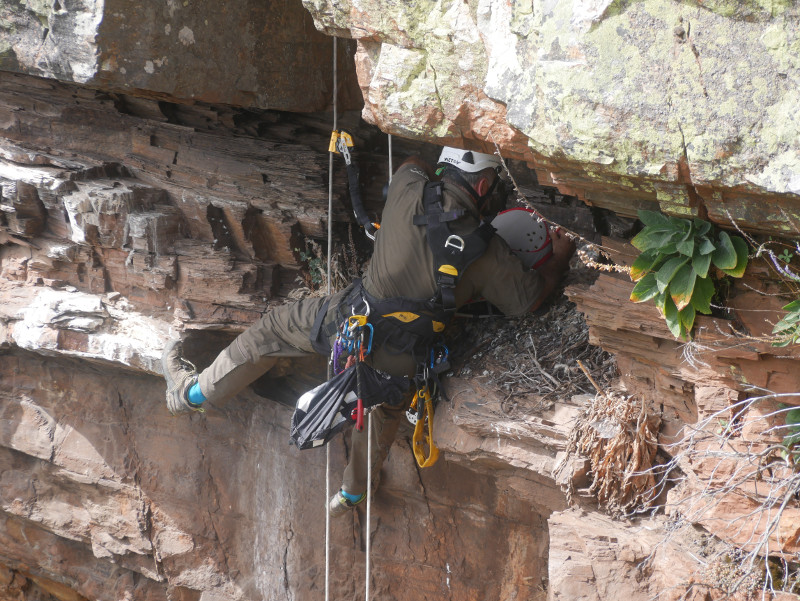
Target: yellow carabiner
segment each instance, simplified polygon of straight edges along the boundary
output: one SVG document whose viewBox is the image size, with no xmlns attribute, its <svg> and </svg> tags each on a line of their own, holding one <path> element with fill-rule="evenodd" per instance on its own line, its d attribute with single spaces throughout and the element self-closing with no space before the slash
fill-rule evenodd
<svg viewBox="0 0 800 601">
<path fill-rule="evenodd" d="M 433 402 L 427 388 L 417 392 L 412 403 L 412 407 L 415 407 L 421 393 L 424 401 L 424 406 L 422 415 L 418 420 L 416 424 L 412 439 L 413 443 L 413 450 L 416 461 L 421 468 L 432 466 L 437 461 L 439 454 L 439 450 L 433 441 L 433 421 L 434 417 Z M 424 425 L 427 420 L 428 432 L 424 436 Z M 425 457 L 425 448 L 426 443 L 428 448 L 428 456 Z"/>
</svg>

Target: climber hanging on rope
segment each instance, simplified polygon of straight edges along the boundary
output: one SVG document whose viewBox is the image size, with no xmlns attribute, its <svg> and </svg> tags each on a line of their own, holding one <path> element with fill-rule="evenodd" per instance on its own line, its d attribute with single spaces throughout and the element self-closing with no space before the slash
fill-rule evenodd
<svg viewBox="0 0 800 601">
<path fill-rule="evenodd" d="M 371 353 L 362 360 L 379 373 L 420 382 L 419 366 L 437 363 L 429 358 L 456 309 L 470 299 L 482 297 L 510 317 L 538 308 L 557 286 L 574 251 L 574 243 L 558 230 L 551 231 L 552 257 L 534 270 L 527 270 L 486 220 L 503 207 L 507 198 L 500 192 L 501 161 L 496 155 L 444 147 L 436 170 L 416 156 L 408 159 L 394 172 L 379 230 L 375 230 L 375 251 L 363 281 L 358 280 L 345 289 L 324 298 L 309 298 L 274 308 L 240 335 L 200 374 L 184 359 L 180 340 L 170 342 L 163 352 L 162 363 L 167 384 L 166 402 L 169 412 L 202 411 L 205 402 L 219 402 L 234 395 L 269 370 L 280 357 L 296 357 L 316 352 L 328 355 L 347 328 L 342 326 L 350 316 L 364 316 L 370 325 Z M 340 490 L 329 500 L 330 515 L 341 515 L 365 499 L 369 459 L 373 474 L 377 474 L 416 391 L 420 407 L 427 402 L 426 392 L 416 385 L 392 404 L 377 405 L 372 414 L 372 457 L 368 459 L 367 428 L 352 430 L 352 448 Z"/>
</svg>

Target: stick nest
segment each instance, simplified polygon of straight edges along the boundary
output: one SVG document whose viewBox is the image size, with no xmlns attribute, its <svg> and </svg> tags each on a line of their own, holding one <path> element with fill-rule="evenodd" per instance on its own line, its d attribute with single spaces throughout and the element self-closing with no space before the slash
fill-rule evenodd
<svg viewBox="0 0 800 601">
<path fill-rule="evenodd" d="M 617 375 L 616 363 L 612 355 L 589 343 L 588 327 L 582 315 L 566 297 L 562 295 L 555 298 L 546 310 L 513 318 L 502 317 L 486 318 L 458 318 L 454 320 L 453 335 L 448 337 L 448 346 L 458 352 L 453 358 L 454 374 L 461 377 L 477 378 L 490 388 L 494 387 L 498 395 L 511 402 L 518 397 L 534 398 L 542 408 L 546 408 L 556 401 L 568 401 L 575 395 L 591 393 L 595 391 L 578 366 L 576 361 L 581 360 L 596 380 L 607 386 Z"/>
<path fill-rule="evenodd" d="M 659 415 L 649 415 L 646 402 L 638 396 L 631 396 L 615 391 L 602 392 L 598 391 L 579 418 L 571 434 L 567 453 L 577 453 L 590 459 L 592 481 L 588 493 L 595 495 L 601 507 L 616 517 L 643 512 L 654 504 L 658 495 L 655 477 L 652 469 L 657 451 L 657 437 L 661 422 Z"/>
</svg>

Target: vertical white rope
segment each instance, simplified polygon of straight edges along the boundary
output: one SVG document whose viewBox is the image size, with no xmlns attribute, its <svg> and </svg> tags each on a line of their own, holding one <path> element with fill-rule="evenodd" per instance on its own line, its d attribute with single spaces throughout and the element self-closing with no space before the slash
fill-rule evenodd
<svg viewBox="0 0 800 601">
<path fill-rule="evenodd" d="M 388 149 L 389 171 L 389 182 L 391 183 L 392 180 L 393 170 L 392 143 L 392 135 L 388 133 Z"/>
<path fill-rule="evenodd" d="M 327 294 L 330 295 L 332 291 L 331 274 L 332 246 L 332 210 L 334 162 L 334 151 L 329 151 L 329 188 L 328 211 L 328 234 L 327 257 Z M 333 131 L 338 131 L 337 98 L 337 89 L 338 85 L 337 76 L 337 39 L 334 35 L 333 40 Z"/>
<path fill-rule="evenodd" d="M 330 549 L 330 515 L 328 507 L 330 498 L 330 447 L 326 444 L 326 469 L 324 509 L 326 518 L 325 525 L 325 592 L 324 597 L 325 601 L 329 601 Z"/>
<path fill-rule="evenodd" d="M 325 590 L 324 597 L 325 601 L 329 601 L 330 583 L 330 515 L 329 511 L 330 489 L 330 446 L 326 444 L 326 468 L 325 489 L 324 510 L 326 518 L 325 523 Z M 330 295 L 332 290 L 331 273 L 332 237 L 332 209 L 333 187 L 333 174 L 334 152 L 329 151 L 329 188 L 328 211 L 328 234 L 327 257 L 327 294 Z M 337 91 L 338 86 L 337 59 L 337 39 L 334 35 L 333 39 L 333 131 L 337 131 L 338 124 L 337 119 Z M 329 379 L 331 367 L 329 363 L 328 372 Z"/>
<path fill-rule="evenodd" d="M 368 443 L 367 448 L 368 461 L 367 472 L 367 490 L 366 529 L 366 552 L 365 585 L 365 601 L 370 601 L 370 582 L 371 560 L 370 556 L 371 544 L 371 515 L 372 491 L 372 411 L 367 416 Z"/>
</svg>

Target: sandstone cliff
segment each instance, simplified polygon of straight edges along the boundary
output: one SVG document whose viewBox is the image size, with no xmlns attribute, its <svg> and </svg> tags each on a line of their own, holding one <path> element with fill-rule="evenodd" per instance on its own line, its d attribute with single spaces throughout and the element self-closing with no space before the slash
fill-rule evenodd
<svg viewBox="0 0 800 601">
<path fill-rule="evenodd" d="M 177 599 L 324 599 L 325 453 L 287 446 L 291 401 L 325 376 L 323 360 L 292 360 L 230 402 L 196 416 L 169 417 L 158 359 L 166 339 L 182 336 L 191 357 L 201 366 L 263 312 L 313 283 L 314 250 L 328 230 L 328 143 L 333 117 L 333 42 L 324 33 L 347 38 L 337 43 L 338 123 L 354 132 L 370 210 L 377 212 L 390 158 L 386 133 L 393 134 L 393 165 L 415 151 L 435 159 L 435 144 L 458 142 L 507 156 L 524 193 L 548 218 L 602 245 L 615 264 L 631 264 L 630 227 L 638 207 L 695 215 L 756 235 L 796 236 L 800 215 L 800 135 L 797 120 L 799 17 L 793 3 L 773 2 L 381 2 L 166 3 L 162 6 L 60 0 L 0 5 L 0 566 L 0 597 L 11 599 Z M 754 256 L 745 278 L 729 291 L 726 314 L 700 320 L 692 345 L 676 342 L 652 306 L 629 304 L 630 278 L 575 265 L 565 293 L 580 313 L 561 297 L 547 315 L 468 329 L 435 426 L 444 457 L 432 469 L 416 469 L 405 429 L 390 452 L 368 525 L 362 509 L 332 525 L 331 598 L 363 598 L 366 539 L 370 537 L 373 599 L 719 599 L 744 573 L 725 564 L 753 550 L 792 562 L 800 535 L 800 508 L 788 487 L 777 523 L 764 503 L 775 495 L 752 481 L 713 504 L 703 500 L 780 439 L 777 400 L 792 404 L 800 387 L 796 349 L 774 349 L 765 338 L 779 317 L 787 288 Z M 619 371 L 615 385 L 638 397 L 661 422 L 659 459 L 681 485 L 663 491 L 656 514 L 628 520 L 606 516 L 589 492 L 588 461 L 572 452 L 571 433 L 594 392 L 574 361 L 600 355 L 591 344 L 613 354 Z M 337 246 L 369 249 L 351 221 L 344 166 L 334 160 L 332 222 Z M 333 487 L 349 452 L 345 438 L 330 444 Z M 732 422 L 722 461 L 710 443 Z"/>
</svg>

